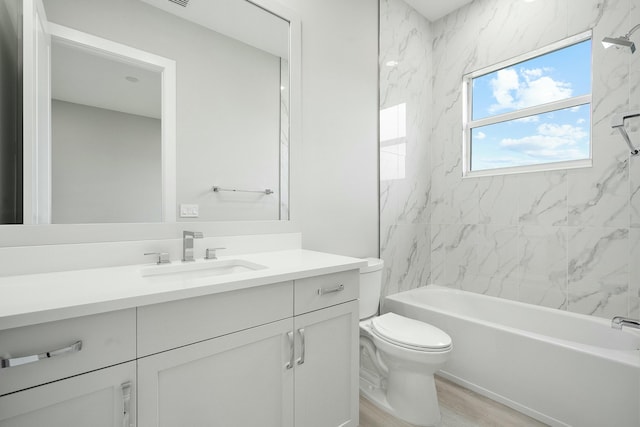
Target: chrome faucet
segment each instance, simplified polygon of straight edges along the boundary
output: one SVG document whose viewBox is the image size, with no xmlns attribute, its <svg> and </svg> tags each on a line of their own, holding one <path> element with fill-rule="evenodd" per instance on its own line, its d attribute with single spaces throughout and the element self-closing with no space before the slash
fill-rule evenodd
<svg viewBox="0 0 640 427">
<path fill-rule="evenodd" d="M 612 319 L 611 326 L 613 328 L 618 329 L 622 329 L 623 326 L 626 326 L 631 327 L 636 329 L 640 329 L 640 321 L 634 319 L 628 318 L 621 316 L 616 316 Z"/>
<path fill-rule="evenodd" d="M 185 262 L 194 261 L 194 239 L 199 239 L 203 238 L 202 232 L 183 231 L 183 256 L 182 261 Z"/>
</svg>

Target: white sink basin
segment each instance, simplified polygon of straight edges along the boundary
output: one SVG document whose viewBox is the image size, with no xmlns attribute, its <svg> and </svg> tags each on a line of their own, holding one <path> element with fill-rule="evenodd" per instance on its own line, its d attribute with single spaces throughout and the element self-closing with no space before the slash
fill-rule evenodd
<svg viewBox="0 0 640 427">
<path fill-rule="evenodd" d="M 177 262 L 170 264 L 151 266 L 142 268 L 140 271 L 141 276 L 145 277 L 152 276 L 180 276 L 186 278 L 194 278 L 234 274 L 264 269 L 268 267 L 240 259 L 230 259 L 228 260 L 209 260 L 190 262 L 186 263 L 182 262 Z"/>
</svg>

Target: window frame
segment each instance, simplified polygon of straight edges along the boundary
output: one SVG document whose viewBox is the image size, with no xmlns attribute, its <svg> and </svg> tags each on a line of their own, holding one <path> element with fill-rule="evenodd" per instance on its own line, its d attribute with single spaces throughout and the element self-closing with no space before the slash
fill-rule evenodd
<svg viewBox="0 0 640 427">
<path fill-rule="evenodd" d="M 590 39 L 593 40 L 592 29 L 582 33 L 572 36 L 535 50 L 484 68 L 465 74 L 462 80 L 463 130 L 462 163 L 462 174 L 464 178 L 557 170 L 591 167 L 593 155 L 592 134 L 593 127 L 591 106 L 593 89 L 593 54 L 591 54 L 591 89 L 589 94 L 577 96 L 495 115 L 476 120 L 472 120 L 472 92 L 474 79 L 518 64 L 582 42 Z M 471 170 L 472 140 L 472 130 L 479 127 L 510 121 L 539 114 L 547 113 L 583 105 L 589 105 L 589 113 L 591 117 L 589 124 L 589 158 L 518 166 L 496 168 L 477 171 Z"/>
</svg>

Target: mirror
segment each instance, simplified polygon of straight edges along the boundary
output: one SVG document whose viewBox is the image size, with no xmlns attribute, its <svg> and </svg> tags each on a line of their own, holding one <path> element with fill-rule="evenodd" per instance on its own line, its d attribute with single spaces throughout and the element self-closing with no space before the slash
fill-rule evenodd
<svg viewBox="0 0 640 427">
<path fill-rule="evenodd" d="M 289 22 L 248 1 L 230 0 L 44 0 L 44 12 L 53 29 L 62 29 L 127 47 L 141 54 L 175 62 L 175 101 L 168 102 L 164 85 L 158 93 L 158 76 L 165 83 L 164 72 L 122 55 L 97 55 L 89 42 L 73 50 L 62 36 L 53 34 L 51 48 L 52 79 L 51 124 L 51 153 L 37 149 L 33 154 L 33 183 L 25 182 L 25 223 L 72 223 L 155 222 L 190 221 L 289 220 Z M 75 59 L 74 69 L 60 72 L 64 75 L 74 74 L 70 86 L 78 86 L 83 78 L 94 81 L 95 74 L 87 67 L 118 68 L 118 84 L 127 83 L 133 99 L 141 100 L 148 95 L 133 95 L 133 87 L 143 81 L 152 81 L 155 71 L 155 113 L 130 111 L 67 99 L 57 91 L 56 67 L 60 57 L 74 54 L 93 57 L 93 66 Z M 114 141 L 113 130 L 125 128 L 103 118 L 98 121 L 111 130 L 81 129 L 99 109 L 147 119 L 155 130 L 155 142 L 139 134 Z M 175 125 L 165 124 L 166 109 L 175 109 Z M 173 133 L 176 148 L 164 146 Z M 162 103 L 162 118 L 157 118 L 157 99 Z M 138 71 L 122 68 L 133 64 L 138 66 Z M 42 133 L 43 124 L 39 119 L 37 132 Z M 93 165 L 87 159 L 103 159 Z M 109 88 L 103 92 L 114 94 L 117 90 Z M 110 64 L 96 65 L 98 59 Z M 137 79 L 137 83 L 130 82 L 126 77 Z M 158 143 L 159 126 L 162 144 Z"/>
</svg>

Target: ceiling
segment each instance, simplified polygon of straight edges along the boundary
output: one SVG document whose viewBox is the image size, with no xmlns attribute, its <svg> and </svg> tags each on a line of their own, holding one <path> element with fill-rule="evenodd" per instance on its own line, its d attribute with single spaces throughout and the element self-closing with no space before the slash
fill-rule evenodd
<svg viewBox="0 0 640 427">
<path fill-rule="evenodd" d="M 126 62 L 114 56 L 102 55 L 95 51 L 66 43 L 56 38 L 52 38 L 51 71 L 52 99 L 59 100 L 158 119 L 161 115 L 161 73 L 145 69 L 130 62 Z"/>
<path fill-rule="evenodd" d="M 406 2 L 430 21 L 435 21 L 463 6 L 471 2 L 473 0 L 405 0 Z"/>
<path fill-rule="evenodd" d="M 180 6 L 173 0 L 142 0 L 142 1 L 172 14 L 210 29 L 282 58 L 288 58 L 289 38 L 289 23 L 283 19 L 248 1 L 226 0 L 189 0 L 187 6 Z"/>
</svg>

